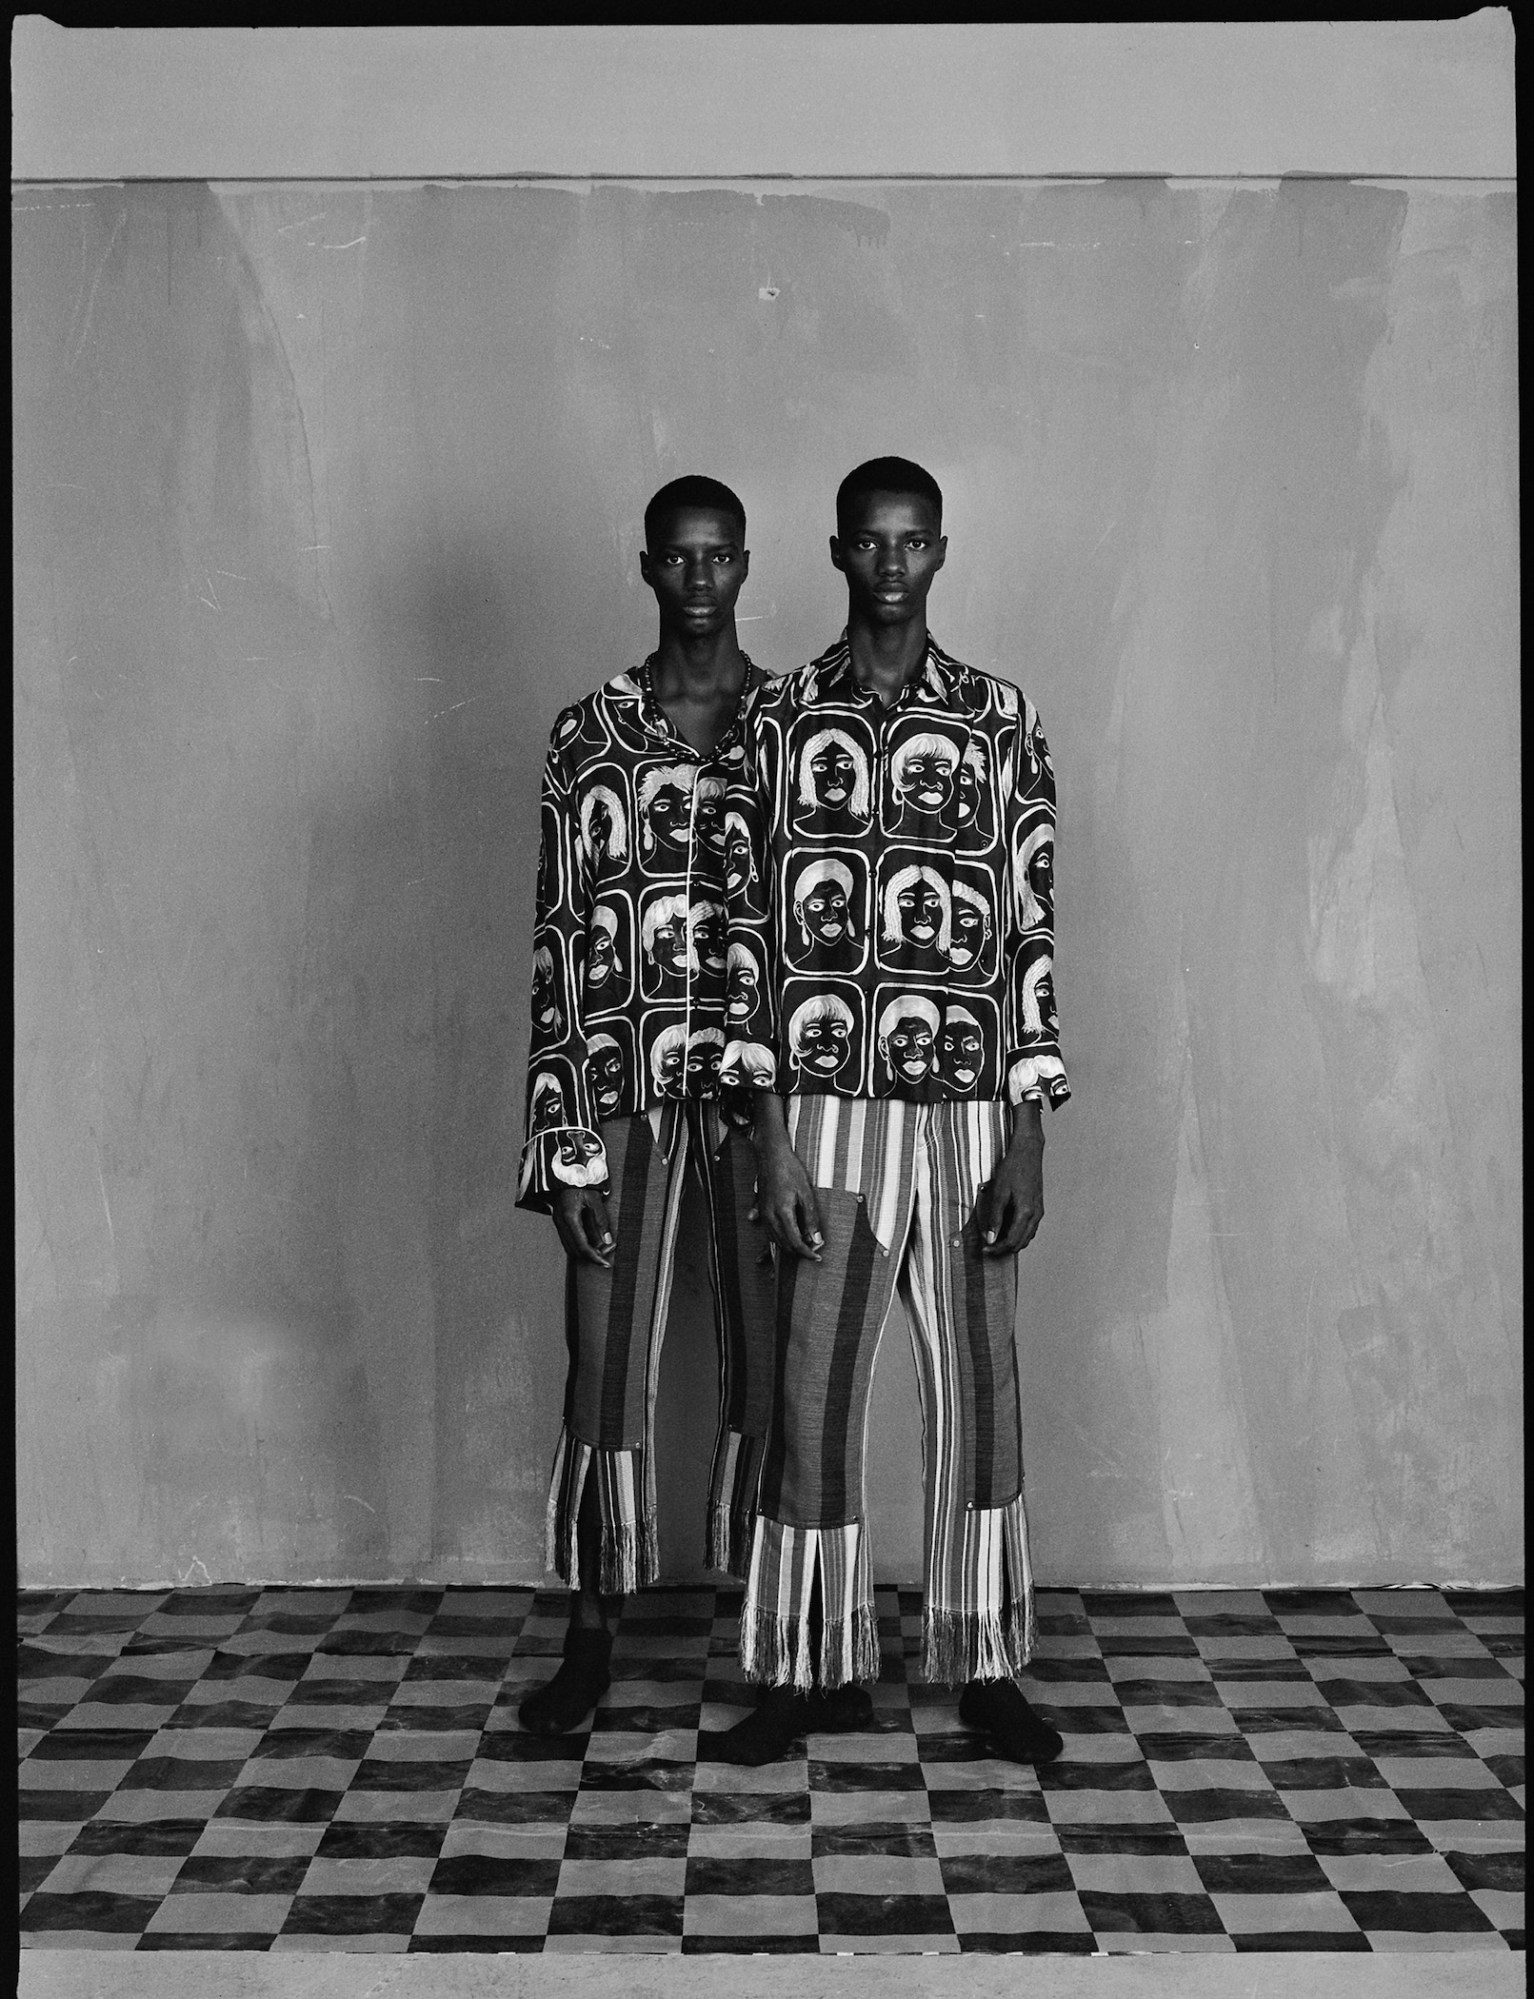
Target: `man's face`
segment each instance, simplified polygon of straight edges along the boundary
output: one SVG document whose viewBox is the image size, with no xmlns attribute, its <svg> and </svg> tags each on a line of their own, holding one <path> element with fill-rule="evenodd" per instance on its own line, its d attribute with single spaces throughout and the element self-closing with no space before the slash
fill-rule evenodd
<svg viewBox="0 0 1534 1999">
<path fill-rule="evenodd" d="M 647 821 L 653 838 L 662 850 L 685 856 L 688 837 L 689 801 L 687 790 L 671 782 L 658 787 L 650 799 L 646 812 Z"/>
<path fill-rule="evenodd" d="M 850 1049 L 850 1030 L 848 1024 L 837 1015 L 808 1019 L 800 1025 L 797 1040 L 797 1054 L 801 1067 L 820 1075 L 832 1075 L 844 1065 Z"/>
<path fill-rule="evenodd" d="M 810 769 L 819 806 L 829 810 L 844 807 L 850 800 L 857 776 L 854 760 L 845 746 L 833 741 L 821 746 L 810 759 Z"/>
<path fill-rule="evenodd" d="M 622 1058 L 620 1050 L 614 1046 L 603 1046 L 590 1057 L 589 1072 L 593 1096 L 599 1114 L 606 1119 L 616 1115 L 622 1092 Z"/>
<path fill-rule="evenodd" d="M 934 947 L 939 932 L 942 912 L 941 898 L 933 885 L 919 877 L 900 890 L 896 898 L 903 938 L 909 943 L 924 948 Z"/>
<path fill-rule="evenodd" d="M 594 987 L 604 984 L 615 969 L 616 957 L 613 935 L 604 926 L 596 925 L 590 930 L 588 945 L 587 985 Z"/>
<path fill-rule="evenodd" d="M 662 1088 L 672 1088 L 680 1081 L 686 1060 L 687 1054 L 684 1042 L 679 1037 L 672 1040 L 660 1051 L 658 1065 L 658 1077 Z"/>
<path fill-rule="evenodd" d="M 950 956 L 956 967 L 966 968 L 977 961 L 984 947 L 986 920 L 983 912 L 957 895 L 954 900 L 951 921 Z"/>
<path fill-rule="evenodd" d="M 946 538 L 941 535 L 938 514 L 929 501 L 917 495 L 875 493 L 854 499 L 830 544 L 833 565 L 846 576 L 850 611 L 861 622 L 878 627 L 895 627 L 923 620 L 930 587 L 946 556 Z"/>
<path fill-rule="evenodd" d="M 803 923 L 813 939 L 828 947 L 837 945 L 847 936 L 849 928 L 846 894 L 840 884 L 833 880 L 822 880 L 815 883 L 801 901 L 800 907 Z"/>
<path fill-rule="evenodd" d="M 907 804 L 925 813 L 938 814 L 946 807 L 953 792 L 953 761 L 932 750 L 908 757 L 903 766 L 902 784 Z"/>
<path fill-rule="evenodd" d="M 688 968 L 688 950 L 685 921 L 681 915 L 675 915 L 658 925 L 654 931 L 651 952 L 653 960 L 662 972 L 678 978 L 685 978 Z"/>
<path fill-rule="evenodd" d="M 956 1021 L 945 1024 L 938 1038 L 938 1058 L 942 1072 L 950 1083 L 960 1088 L 971 1088 L 977 1081 L 983 1056 L 983 1042 L 979 1028 L 971 1022 Z"/>
<path fill-rule="evenodd" d="M 693 942 L 700 963 L 711 972 L 721 973 L 726 969 L 727 927 L 726 913 L 721 905 L 694 905 L 691 915 Z"/>
<path fill-rule="evenodd" d="M 898 1019 L 887 1038 L 886 1047 L 887 1058 L 893 1071 L 904 1080 L 915 1083 L 923 1080 L 931 1070 L 934 1056 L 934 1033 L 925 1019 L 913 1014 Z"/>
<path fill-rule="evenodd" d="M 754 1009 L 758 994 L 758 980 L 755 966 L 741 960 L 737 962 L 731 972 L 726 1002 L 726 1018 L 736 1025 L 746 1020 Z"/>
<path fill-rule="evenodd" d="M 716 1081 L 722 1056 L 722 1046 L 714 1041 L 698 1039 L 693 1042 L 687 1053 L 686 1065 L 689 1090 L 704 1092 Z"/>
<path fill-rule="evenodd" d="M 657 599 L 662 633 L 686 640 L 699 640 L 718 635 L 732 624 L 736 601 L 749 570 L 749 553 L 742 545 L 740 523 L 728 513 L 705 507 L 681 507 L 657 520 L 647 546 L 640 556 L 641 574 Z"/>
</svg>

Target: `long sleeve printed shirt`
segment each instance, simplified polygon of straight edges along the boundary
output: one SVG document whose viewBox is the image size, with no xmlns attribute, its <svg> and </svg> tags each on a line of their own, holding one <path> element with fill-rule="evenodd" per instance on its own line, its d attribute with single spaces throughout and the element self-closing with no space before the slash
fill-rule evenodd
<svg viewBox="0 0 1534 1999">
<path fill-rule="evenodd" d="M 855 1098 L 1036 1100 L 1058 1105 L 1069 1096 L 1052 985 L 1055 794 L 1053 771 L 1037 712 L 1014 686 L 951 658 L 931 640 L 923 667 L 889 708 L 855 681 L 846 634 L 818 660 L 766 687 L 751 707 L 742 772 L 726 797 L 727 887 L 730 915 L 724 1080 L 788 1094 L 833 1094 Z"/>
<path fill-rule="evenodd" d="M 649 660 L 562 711 L 554 725 L 543 777 L 526 1122 L 517 1205 L 547 1212 L 558 1185 L 604 1185 L 609 1177 L 600 1124 L 674 1098 L 716 1097 L 724 1038 L 727 926 L 724 886 L 724 801 L 728 783 L 743 769 L 743 734 L 750 706 L 766 677 L 750 660 L 737 716 L 712 752 L 703 756 L 674 729 L 653 693 Z"/>
</svg>

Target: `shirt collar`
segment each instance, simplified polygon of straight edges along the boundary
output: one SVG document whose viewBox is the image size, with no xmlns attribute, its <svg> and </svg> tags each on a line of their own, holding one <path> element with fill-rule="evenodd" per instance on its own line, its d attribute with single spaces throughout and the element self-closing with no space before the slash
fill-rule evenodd
<svg viewBox="0 0 1534 1999">
<path fill-rule="evenodd" d="M 676 730 L 654 693 L 652 673 L 654 654 L 647 656 L 637 668 L 621 677 L 636 703 L 640 722 L 647 732 L 701 763 L 713 762 L 739 742 L 752 697 L 767 675 L 743 652 L 746 672 L 735 713 L 728 727 L 711 752 L 705 757 Z"/>
<path fill-rule="evenodd" d="M 875 698 L 858 687 L 853 676 L 848 632 L 844 629 L 836 644 L 814 662 L 811 670 L 814 676 L 810 699 L 845 697 L 849 692 L 858 699 Z M 919 679 L 940 699 L 951 705 L 957 700 L 968 672 L 965 666 L 942 649 L 929 631 L 926 654 Z"/>
</svg>

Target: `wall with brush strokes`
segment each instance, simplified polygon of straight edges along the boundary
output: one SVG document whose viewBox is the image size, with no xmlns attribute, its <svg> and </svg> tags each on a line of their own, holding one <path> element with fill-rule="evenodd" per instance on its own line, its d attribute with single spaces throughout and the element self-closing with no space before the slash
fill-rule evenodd
<svg viewBox="0 0 1534 1999">
<path fill-rule="evenodd" d="M 1049 1122 L 1046 1224 L 1025 1258 L 1019 1334 L 1035 1555 L 1043 1578 L 1081 1582 L 1516 1580 L 1521 1573 L 1518 674 L 1514 205 L 1503 186 L 1274 183 L 866 184 L 793 189 L 505 186 L 23 187 L 15 195 L 18 1496 L 23 1581 L 540 1577 L 543 1497 L 562 1389 L 561 1269 L 549 1223 L 514 1212 L 540 758 L 555 711 L 652 643 L 654 610 L 637 572 L 642 503 L 661 480 L 697 468 L 736 484 L 752 515 L 742 637 L 765 666 L 788 669 L 835 637 L 842 607 L 825 548 L 835 481 L 855 460 L 892 449 L 929 463 L 948 494 L 949 561 L 931 606 L 944 645 L 1025 687 L 1043 710 L 1061 786 L 1057 989 L 1076 1100 Z M 662 1382 L 663 1533 L 670 1574 L 696 1574 L 711 1363 L 703 1266 L 684 1260 Z M 914 1378 L 895 1324 L 876 1386 L 874 1528 L 881 1574 L 913 1579 L 921 1548 Z"/>
</svg>

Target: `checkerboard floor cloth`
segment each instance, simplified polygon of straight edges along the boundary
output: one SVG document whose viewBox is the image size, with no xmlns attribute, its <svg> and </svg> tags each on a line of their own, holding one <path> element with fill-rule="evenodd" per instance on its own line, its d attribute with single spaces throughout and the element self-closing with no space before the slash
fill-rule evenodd
<svg viewBox="0 0 1534 1999">
<path fill-rule="evenodd" d="M 751 1702 L 736 1661 L 739 1589 L 657 1589 L 632 1599 L 614 1648 L 613 1683 L 588 1732 L 549 1743 L 517 1730 L 517 1701 L 552 1672 L 564 1629 L 564 1596 L 527 1590 L 212 1588 L 140 1593 L 24 1592 L 20 1609 L 21 1932 L 27 1946 L 305 1951 L 1005 1952 L 1523 1949 L 1522 1595 L 1446 1591 L 1039 1593 L 1041 1650 L 1024 1684 L 1067 1743 L 1062 1761 L 1039 1772 L 996 1760 L 958 1722 L 953 1694 L 919 1680 L 920 1595 L 879 1591 L 882 1670 L 869 1732 L 813 1736 L 781 1764 L 745 1771 L 713 1758 L 712 1742 Z"/>
</svg>

